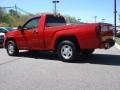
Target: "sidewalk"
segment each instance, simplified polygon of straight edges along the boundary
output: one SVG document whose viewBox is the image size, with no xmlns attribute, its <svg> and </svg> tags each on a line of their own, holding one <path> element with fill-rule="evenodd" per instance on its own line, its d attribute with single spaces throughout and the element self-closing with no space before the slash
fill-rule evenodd
<svg viewBox="0 0 120 90">
<path fill-rule="evenodd" d="M 115 47 L 120 50 L 120 45 L 116 43 L 115 42 Z"/>
</svg>

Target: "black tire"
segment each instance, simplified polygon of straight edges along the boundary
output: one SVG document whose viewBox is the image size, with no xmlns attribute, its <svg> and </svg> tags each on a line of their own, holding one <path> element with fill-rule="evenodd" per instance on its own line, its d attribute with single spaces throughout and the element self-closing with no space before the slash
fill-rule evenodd
<svg viewBox="0 0 120 90">
<path fill-rule="evenodd" d="M 58 54 L 60 58 L 61 59 L 65 62 L 72 62 L 76 60 L 77 54 L 78 54 L 76 45 L 72 42 L 68 40 L 64 40 L 66 41 L 63 41 L 58 45 L 57 50 Z"/>
<path fill-rule="evenodd" d="M 81 50 L 82 55 L 91 55 L 93 53 L 95 49 L 90 49 L 86 50 Z"/>
<path fill-rule="evenodd" d="M 13 56 L 17 55 L 19 52 L 19 51 L 15 42 L 16 41 L 10 40 L 8 42 L 7 40 L 6 47 L 6 48 L 8 55 Z"/>
</svg>

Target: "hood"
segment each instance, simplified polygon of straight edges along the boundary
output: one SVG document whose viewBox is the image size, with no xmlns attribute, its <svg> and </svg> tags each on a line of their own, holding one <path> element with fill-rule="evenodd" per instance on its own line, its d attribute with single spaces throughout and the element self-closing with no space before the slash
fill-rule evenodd
<svg viewBox="0 0 120 90">
<path fill-rule="evenodd" d="M 12 35 L 13 35 L 18 32 L 18 30 L 15 30 L 5 33 L 5 35 L 9 35 L 7 34 Z"/>
</svg>

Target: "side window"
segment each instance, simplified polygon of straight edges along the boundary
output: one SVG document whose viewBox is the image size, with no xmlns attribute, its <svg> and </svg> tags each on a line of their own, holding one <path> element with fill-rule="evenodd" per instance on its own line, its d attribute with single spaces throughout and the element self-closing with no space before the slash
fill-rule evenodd
<svg viewBox="0 0 120 90">
<path fill-rule="evenodd" d="M 59 26 L 66 25 L 66 21 L 65 21 L 64 17 L 52 16 L 48 16 L 46 20 L 46 27 L 52 27 Z"/>
<path fill-rule="evenodd" d="M 36 17 L 38 18 L 34 18 L 28 21 L 23 27 L 23 29 L 33 29 L 38 27 L 38 22 L 39 24 L 40 17 Z"/>
</svg>

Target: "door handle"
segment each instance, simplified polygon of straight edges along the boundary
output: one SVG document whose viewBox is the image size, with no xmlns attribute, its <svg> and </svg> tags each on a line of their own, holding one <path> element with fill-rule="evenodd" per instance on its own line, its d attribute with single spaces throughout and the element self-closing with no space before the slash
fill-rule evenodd
<svg viewBox="0 0 120 90">
<path fill-rule="evenodd" d="M 37 34 L 39 32 L 37 30 L 33 30 L 33 34 Z"/>
</svg>

